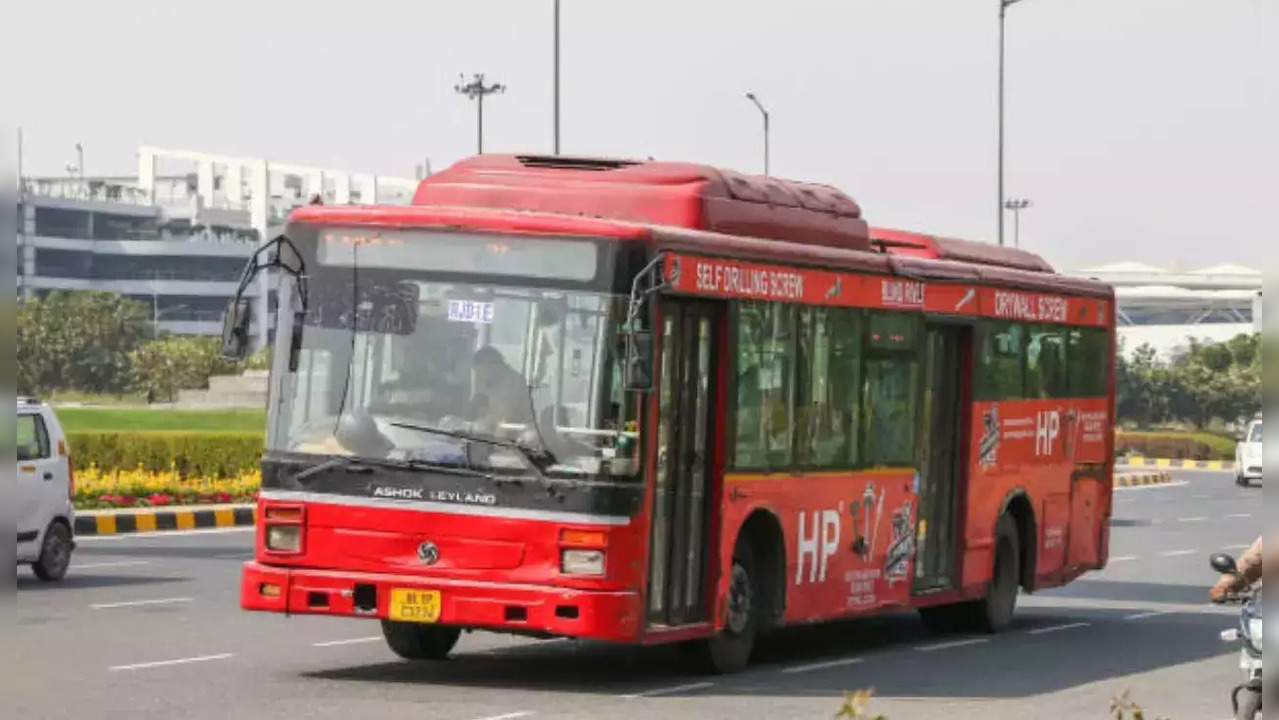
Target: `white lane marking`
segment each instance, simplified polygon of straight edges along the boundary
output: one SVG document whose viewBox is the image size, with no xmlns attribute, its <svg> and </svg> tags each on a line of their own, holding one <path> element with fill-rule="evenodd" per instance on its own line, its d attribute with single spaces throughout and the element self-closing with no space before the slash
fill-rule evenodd
<svg viewBox="0 0 1279 720">
<path fill-rule="evenodd" d="M 915 650 L 922 652 L 931 652 L 954 648 L 963 647 L 987 643 L 992 640 L 989 638 L 971 638 L 973 639 L 960 640 L 940 643 L 932 645 L 916 647 Z"/>
<path fill-rule="evenodd" d="M 109 609 L 142 606 L 171 604 L 188 603 L 194 600 L 188 597 L 179 597 L 177 598 L 169 598 L 153 599 L 93 604 L 89 607 L 93 609 Z"/>
<path fill-rule="evenodd" d="M 1139 560 L 1139 556 L 1121 556 L 1109 558 L 1109 563 L 1128 562 Z"/>
<path fill-rule="evenodd" d="M 532 711 L 520 711 L 516 712 L 482 718 L 478 718 L 477 720 L 515 720 L 519 718 L 525 718 L 537 714 Z"/>
<path fill-rule="evenodd" d="M 700 682 L 670 687 L 656 689 L 634 694 L 621 696 L 625 699 L 636 699 L 660 696 L 706 689 L 714 687 L 714 683 L 710 682 Z"/>
<path fill-rule="evenodd" d="M 1129 615 L 1123 618 L 1126 621 L 1134 621 L 1149 618 L 1173 614 L 1173 611 L 1161 610 L 1157 611 L 1142 612 Z"/>
<path fill-rule="evenodd" d="M 357 638 L 320 642 L 313 643 L 312 646 L 317 648 L 341 646 L 367 643 L 384 640 L 381 636 L 372 636 L 368 637 Z"/>
<path fill-rule="evenodd" d="M 134 540 L 145 540 L 168 539 L 207 535 L 247 533 L 255 532 L 256 528 L 252 526 L 241 526 L 243 527 L 213 528 L 178 531 L 161 531 L 142 533 L 130 533 L 107 535 L 85 535 L 76 537 L 76 543 L 119 542 Z"/>
<path fill-rule="evenodd" d="M 1210 494 L 1197 494 L 1191 496 L 1191 499 L 1195 499 L 1199 500 L 1212 498 Z"/>
<path fill-rule="evenodd" d="M 1089 627 L 1092 623 L 1082 622 L 1066 624 L 1041 628 L 1029 631 L 1029 635 L 1041 635 L 1074 629 Z"/>
<path fill-rule="evenodd" d="M 1208 519 L 1205 517 L 1190 517 L 1188 518 L 1179 518 L 1177 522 L 1183 522 L 1187 523 L 1200 522 L 1206 521 Z"/>
<path fill-rule="evenodd" d="M 1239 513 L 1235 514 L 1229 514 L 1224 516 L 1224 519 L 1249 519 L 1253 517 L 1253 515 L 1249 513 Z"/>
<path fill-rule="evenodd" d="M 140 566 L 149 564 L 150 561 L 136 560 L 134 561 L 120 561 L 91 563 L 73 564 L 71 570 L 81 570 L 110 568 Z"/>
<path fill-rule="evenodd" d="M 218 560 L 246 560 L 254 558 L 254 554 L 251 552 L 247 552 L 243 553 L 234 553 L 220 554 L 211 556 L 211 559 Z"/>
<path fill-rule="evenodd" d="M 113 666 L 108 668 L 109 671 L 125 671 L 179 665 L 230 659 L 235 654 L 227 653 L 225 654 L 213 655 L 151 662 L 128 665 Z"/>
<path fill-rule="evenodd" d="M 1235 545 L 1228 545 L 1221 548 L 1224 550 L 1246 550 L 1251 548 L 1251 544 L 1237 544 Z"/>
<path fill-rule="evenodd" d="M 1196 554 L 1199 551 L 1191 549 L 1192 550 L 1186 550 L 1168 551 L 1160 553 L 1161 556 L 1166 557 L 1176 557 Z"/>
<path fill-rule="evenodd" d="M 852 657 L 788 667 L 781 670 L 782 674 L 794 674 L 808 672 L 861 663 L 863 659 L 859 657 Z"/>
</svg>

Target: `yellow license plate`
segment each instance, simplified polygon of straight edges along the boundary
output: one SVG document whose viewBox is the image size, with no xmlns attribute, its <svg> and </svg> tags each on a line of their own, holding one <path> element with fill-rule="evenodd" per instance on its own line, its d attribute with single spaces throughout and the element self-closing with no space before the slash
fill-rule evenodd
<svg viewBox="0 0 1279 720">
<path fill-rule="evenodd" d="M 439 620 L 441 613 L 441 592 L 433 590 L 393 589 L 391 594 L 389 610 L 389 616 L 391 620 L 397 621 L 423 623 L 434 623 Z"/>
</svg>

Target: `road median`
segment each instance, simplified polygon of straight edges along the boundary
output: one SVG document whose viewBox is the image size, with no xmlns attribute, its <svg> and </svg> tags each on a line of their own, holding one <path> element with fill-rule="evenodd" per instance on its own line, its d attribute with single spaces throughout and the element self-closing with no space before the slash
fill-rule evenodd
<svg viewBox="0 0 1279 720">
<path fill-rule="evenodd" d="M 1120 459 L 1118 464 L 1132 467 L 1149 468 L 1206 470 L 1220 472 L 1229 472 L 1235 470 L 1233 461 L 1214 460 L 1210 461 L 1200 460 L 1156 458 L 1150 458 L 1139 456 L 1130 456 Z"/>
<path fill-rule="evenodd" d="M 1128 472 L 1115 474 L 1115 487 L 1144 487 L 1171 484 L 1172 480 L 1171 472 Z"/>
<path fill-rule="evenodd" d="M 256 506 L 249 504 L 242 505 L 194 506 L 77 511 L 75 521 L 75 534 L 81 536 L 154 533 L 251 526 L 255 524 Z"/>
</svg>

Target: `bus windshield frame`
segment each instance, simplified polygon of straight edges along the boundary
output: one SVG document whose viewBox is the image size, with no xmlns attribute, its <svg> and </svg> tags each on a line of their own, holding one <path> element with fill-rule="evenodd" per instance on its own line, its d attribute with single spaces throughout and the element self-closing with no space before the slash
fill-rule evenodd
<svg viewBox="0 0 1279 720">
<path fill-rule="evenodd" d="M 639 402 L 629 401 L 621 387 L 627 298 L 611 290 L 616 243 L 591 238 L 529 238 L 491 233 L 294 225 L 287 232 L 307 262 L 310 298 L 304 322 L 297 326 L 289 313 L 279 313 L 267 438 L 268 455 L 350 455 L 517 475 L 537 474 L 526 451 L 489 442 L 495 439 L 534 449 L 551 459 L 540 475 L 564 478 L 638 479 Z M 290 307 L 294 283 L 280 285 L 279 307 Z M 296 370 L 281 356 L 293 353 Z M 534 260 L 548 254 L 555 263 Z"/>
</svg>

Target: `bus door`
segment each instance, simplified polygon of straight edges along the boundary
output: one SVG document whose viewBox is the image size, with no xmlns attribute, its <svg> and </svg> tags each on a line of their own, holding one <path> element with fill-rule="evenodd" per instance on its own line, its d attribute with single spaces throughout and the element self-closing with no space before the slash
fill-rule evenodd
<svg viewBox="0 0 1279 720">
<path fill-rule="evenodd" d="M 673 626 L 708 621 L 708 591 L 714 584 L 709 576 L 711 544 L 711 494 L 715 447 L 714 416 L 719 391 L 716 386 L 719 336 L 723 314 L 723 304 L 669 298 L 661 305 L 659 401 L 660 405 L 650 556 L 647 613 L 649 626 Z"/>
<path fill-rule="evenodd" d="M 917 594 L 954 588 L 955 582 L 956 544 L 959 532 L 960 486 L 963 479 L 963 430 L 967 425 L 966 375 L 969 371 L 967 359 L 972 330 L 968 326 L 956 324 L 929 324 L 926 332 L 923 379 L 924 391 L 921 440 L 919 454 L 917 553 L 915 567 L 914 590 Z"/>
</svg>

